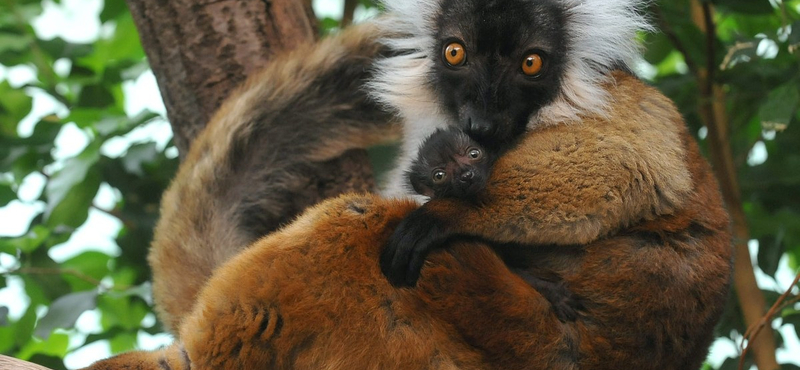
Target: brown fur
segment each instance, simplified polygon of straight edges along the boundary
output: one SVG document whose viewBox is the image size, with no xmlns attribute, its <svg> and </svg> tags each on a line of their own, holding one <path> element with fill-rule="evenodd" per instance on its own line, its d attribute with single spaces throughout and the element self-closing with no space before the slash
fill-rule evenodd
<svg viewBox="0 0 800 370">
<path fill-rule="evenodd" d="M 728 219 L 714 178 L 671 103 L 658 92 L 627 76 L 616 74 L 616 84 L 609 88 L 616 101 L 607 119 L 593 118 L 581 124 L 547 127 L 529 134 L 521 148 L 499 160 L 487 191 L 510 208 L 483 215 L 463 209 L 457 218 L 471 218 L 476 231 L 500 240 L 579 245 L 530 247 L 519 256 L 520 246 L 498 247 L 497 252 L 477 242 L 457 242 L 428 258 L 417 289 L 393 288 L 380 273 L 377 258 L 393 229 L 415 206 L 407 201 L 382 199 L 371 195 L 347 195 L 313 207 L 291 225 L 259 241 L 220 267 L 208 282 L 180 330 L 180 340 L 165 350 L 148 354 L 128 354 L 96 364 L 91 369 L 119 368 L 123 365 L 138 369 L 383 369 L 696 369 L 703 362 L 728 291 L 731 253 Z M 581 297 L 584 309 L 577 321 L 558 322 L 548 301 L 508 269 L 498 254 L 506 259 L 525 258 L 529 268 L 550 270 L 562 278 L 569 290 Z M 533 223 L 543 231 L 513 227 L 515 222 Z"/>
<path fill-rule="evenodd" d="M 381 35 L 374 25 L 361 25 L 317 44 L 302 47 L 274 61 L 263 71 L 247 80 L 222 106 L 193 144 L 175 179 L 162 198 L 161 212 L 149 258 L 153 273 L 153 285 L 156 308 L 167 329 L 175 333 L 182 318 L 194 304 L 197 293 L 214 269 L 256 239 L 291 219 L 307 205 L 296 203 L 305 184 L 300 173 L 314 171 L 315 162 L 325 161 L 338 156 L 348 149 L 361 148 L 397 137 L 399 130 L 388 113 L 369 99 L 363 85 L 371 75 L 370 64 L 384 49 L 374 40 Z"/>
<path fill-rule="evenodd" d="M 682 118 L 669 100 L 654 89 L 621 72 L 615 72 L 613 83 L 607 88 L 615 101 L 605 116 L 587 118 L 579 124 L 543 127 L 527 134 L 519 144 L 499 159 L 484 192 L 477 201 L 478 205 L 453 198 L 433 199 L 423 207 L 433 214 L 440 215 L 443 223 L 457 232 L 480 236 L 493 241 L 532 244 L 555 244 L 568 245 L 588 243 L 626 226 L 673 212 L 683 206 L 693 189 L 691 174 L 686 163 L 687 149 L 681 139 L 686 133 Z"/>
</svg>

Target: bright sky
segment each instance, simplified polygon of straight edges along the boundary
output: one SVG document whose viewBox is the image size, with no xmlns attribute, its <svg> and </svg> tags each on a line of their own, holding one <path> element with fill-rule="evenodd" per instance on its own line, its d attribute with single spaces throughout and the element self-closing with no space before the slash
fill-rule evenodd
<svg viewBox="0 0 800 370">
<path fill-rule="evenodd" d="M 58 36 L 73 42 L 92 42 L 110 31 L 99 23 L 98 16 L 102 8 L 102 0 L 62 0 L 60 5 L 46 0 L 43 14 L 32 24 L 39 37 L 46 39 Z M 120 253 L 113 239 L 122 227 L 119 221 L 99 211 L 91 210 L 87 222 L 75 232 L 69 241 L 50 250 L 50 256 L 57 261 L 63 261 L 86 250 L 96 250 L 115 255 Z M 44 208 L 44 204 L 36 200 L 42 192 L 45 181 L 42 175 L 33 174 L 25 179 L 18 193 L 20 199 L 0 209 L 0 236 L 18 236 L 25 232 L 31 219 Z M 146 109 L 164 114 L 164 109 L 153 73 L 147 72 L 134 81 L 125 83 L 126 111 L 130 116 Z M 123 154 L 131 144 L 143 141 L 156 141 L 162 149 L 172 137 L 167 121 L 158 120 L 134 131 L 122 138 L 111 140 L 102 147 L 102 153 L 111 157 Z M 52 113 L 66 115 L 66 109 L 47 95 L 32 89 L 26 91 L 33 97 L 33 111 L 19 124 L 18 131 L 21 135 L 29 135 L 39 118 Z M 57 138 L 57 147 L 53 155 L 60 162 L 82 151 L 88 142 L 87 134 L 73 124 L 67 124 Z M 9 277 L 7 287 L 0 290 L 0 305 L 9 307 L 11 318 L 18 319 L 29 306 L 20 279 Z M 108 343 L 102 340 L 81 348 L 68 355 L 64 362 L 70 368 L 81 368 L 110 355 Z M 88 311 L 79 318 L 75 330 L 70 330 L 72 349 L 81 345 L 86 335 L 100 331 L 99 316 L 96 311 Z M 758 283 L 763 288 L 782 292 L 792 282 L 794 275 L 783 257 L 775 281 L 757 269 Z M 792 326 L 788 325 L 782 330 L 788 349 L 778 351 L 779 361 L 800 364 L 800 344 Z M 33 70 L 28 67 L 7 68 L 0 65 L 0 80 L 6 79 L 15 87 L 36 79 Z M 318 16 L 341 18 L 343 0 L 314 0 L 313 5 Z M 717 366 L 727 357 L 736 353 L 734 343 L 722 339 L 712 346 L 709 362 Z M 120 198 L 120 194 L 104 183 L 95 199 L 95 204 L 104 209 L 111 209 Z M 142 332 L 137 339 L 140 349 L 154 349 L 171 342 L 171 337 L 167 334 L 152 336 Z M 753 166 L 768 160 L 766 148 L 761 142 L 751 153 L 748 162 Z M 0 253 L 0 271 L 13 267 L 17 263 L 13 256 Z M 366 11 L 360 6 L 354 15 L 357 21 L 373 15 L 375 11 Z M 58 73 L 68 73 L 69 62 L 61 61 L 55 65 Z M 750 241 L 751 258 L 755 259 L 758 248 L 758 241 Z M 155 318 L 151 315 L 144 320 L 151 326 Z M 47 311 L 43 309 L 39 314 L 43 315 Z"/>
</svg>

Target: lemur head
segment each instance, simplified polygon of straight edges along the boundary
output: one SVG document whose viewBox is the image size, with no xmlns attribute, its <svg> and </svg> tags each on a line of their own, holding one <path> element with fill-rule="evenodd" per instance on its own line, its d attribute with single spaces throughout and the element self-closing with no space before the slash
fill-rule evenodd
<svg viewBox="0 0 800 370">
<path fill-rule="evenodd" d="M 553 100 L 558 92 L 564 70 L 566 48 L 565 11 L 551 1 L 501 0 L 478 1 L 474 0 L 443 0 L 440 12 L 435 18 L 436 29 L 433 61 L 428 83 L 433 88 L 442 107 L 461 129 L 483 142 L 502 142 L 523 132 L 532 114 Z"/>
<path fill-rule="evenodd" d="M 377 77 L 373 85 L 377 97 L 395 108 L 423 138 L 443 125 L 457 126 L 485 145 L 503 145 L 527 129 L 540 125 L 579 120 L 582 115 L 602 114 L 607 101 L 605 86 L 610 71 L 620 68 L 628 69 L 639 53 L 636 31 L 650 28 L 639 10 L 645 0 L 385 0 L 389 16 L 382 22 L 396 33 L 385 41 L 396 54 L 379 63 Z"/>
<path fill-rule="evenodd" d="M 486 150 L 461 130 L 454 128 L 444 130 L 440 129 L 424 141 L 419 150 L 418 155 L 407 174 L 409 182 L 418 194 L 434 198 L 470 198 L 474 196 L 484 188 L 490 176 L 495 157 L 494 153 Z"/>
</svg>

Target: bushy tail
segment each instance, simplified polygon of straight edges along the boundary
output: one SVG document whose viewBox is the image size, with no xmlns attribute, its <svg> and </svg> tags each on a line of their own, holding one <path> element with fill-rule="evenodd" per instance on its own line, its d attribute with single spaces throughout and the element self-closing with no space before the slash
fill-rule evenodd
<svg viewBox="0 0 800 370">
<path fill-rule="evenodd" d="M 363 24 L 346 30 L 319 43 L 296 49 L 291 53 L 275 59 L 262 71 L 251 77 L 231 95 L 196 139 L 172 184 L 162 199 L 161 212 L 149 258 L 153 270 L 154 296 L 160 317 L 168 329 L 176 334 L 181 317 L 191 309 L 198 291 L 216 267 L 250 243 L 288 221 L 308 205 L 298 199 L 309 199 L 309 192 L 323 193 L 324 189 L 313 178 L 325 168 L 324 163 L 350 150 L 398 138 L 400 130 L 389 112 L 370 99 L 363 85 L 372 75 L 372 63 L 386 51 L 378 41 L 382 33 L 375 25 Z"/>
</svg>

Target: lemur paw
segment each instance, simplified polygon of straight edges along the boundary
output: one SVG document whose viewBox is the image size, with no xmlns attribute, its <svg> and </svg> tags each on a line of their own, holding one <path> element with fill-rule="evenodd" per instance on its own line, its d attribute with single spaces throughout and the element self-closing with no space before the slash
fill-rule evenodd
<svg viewBox="0 0 800 370">
<path fill-rule="evenodd" d="M 403 219 L 390 237 L 388 243 L 382 252 L 380 258 L 381 270 L 392 285 L 401 287 L 405 286 L 412 287 L 416 285 L 421 269 L 428 254 L 442 244 L 447 239 L 440 221 L 421 208 L 411 213 Z"/>
</svg>

